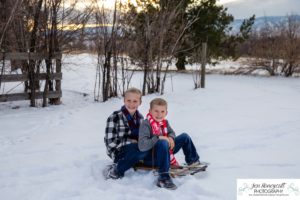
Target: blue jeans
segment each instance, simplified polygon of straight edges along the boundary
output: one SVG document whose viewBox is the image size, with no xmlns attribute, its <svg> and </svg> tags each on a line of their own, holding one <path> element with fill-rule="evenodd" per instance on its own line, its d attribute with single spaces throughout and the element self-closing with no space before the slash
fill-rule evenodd
<svg viewBox="0 0 300 200">
<path fill-rule="evenodd" d="M 148 152 L 148 153 L 144 160 L 145 165 L 153 166 L 151 165 L 158 167 L 159 178 L 162 179 L 168 179 L 170 178 L 169 173 L 170 164 L 170 160 L 169 145 L 167 141 L 163 140 L 159 140 L 155 145 L 152 150 L 146 152 Z M 185 156 L 185 160 L 187 164 L 190 164 L 200 159 L 200 158 L 192 141 L 192 140 L 188 134 L 184 133 L 181 134 L 175 138 L 175 146 L 173 150 L 174 155 L 175 154 L 181 149 L 182 149 Z"/>
<path fill-rule="evenodd" d="M 120 177 L 124 176 L 125 171 L 126 171 L 132 167 L 141 160 L 143 160 L 146 156 L 148 152 L 141 152 L 138 148 L 138 144 L 136 143 L 131 143 L 133 144 L 129 144 L 122 147 L 120 152 L 116 157 L 114 161 L 116 163 L 117 163 L 116 171 Z"/>
</svg>

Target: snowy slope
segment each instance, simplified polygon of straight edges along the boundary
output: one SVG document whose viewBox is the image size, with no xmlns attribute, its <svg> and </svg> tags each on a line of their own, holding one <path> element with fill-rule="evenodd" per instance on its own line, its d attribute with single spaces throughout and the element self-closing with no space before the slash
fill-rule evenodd
<svg viewBox="0 0 300 200">
<path fill-rule="evenodd" d="M 300 106 L 300 80 L 295 78 L 277 78 L 235 76 L 207 75 L 207 89 L 193 90 L 193 83 L 191 74 L 172 74 L 173 84 L 173 92 L 169 77 L 166 94 L 162 97 L 169 101 L 169 121 L 177 133 L 186 132 L 190 134 L 203 160 L 211 163 L 206 173 L 180 178 L 173 180 L 180 187 L 175 191 L 160 189 L 155 186 L 156 177 L 150 172 L 140 172 L 128 171 L 123 179 L 115 181 L 111 180 L 106 181 L 101 177 L 100 170 L 112 161 L 106 156 L 103 139 L 106 118 L 115 110 L 120 108 L 122 104 L 122 99 L 116 98 L 104 103 L 94 103 L 93 98 L 93 92 L 95 68 L 93 64 L 95 60 L 85 54 L 66 58 L 64 66 L 63 93 L 63 105 L 44 108 L 29 108 L 29 102 L 0 103 L 0 198 L 4 200 L 71 200 L 128 199 L 132 200 L 175 199 L 203 199 L 236 199 L 236 178 L 300 178 L 299 168 L 300 164 L 298 153 L 300 142 Z M 143 114 L 147 113 L 149 102 L 158 95 L 149 95 L 143 98 L 143 103 L 140 110 Z M 142 78 L 141 73 L 135 73 L 133 85 L 140 88 Z M 179 161 L 184 162 L 182 152 L 176 155 Z M 86 92 L 89 96 L 82 96 Z M 21 108 L 11 109 L 17 106 Z"/>
</svg>

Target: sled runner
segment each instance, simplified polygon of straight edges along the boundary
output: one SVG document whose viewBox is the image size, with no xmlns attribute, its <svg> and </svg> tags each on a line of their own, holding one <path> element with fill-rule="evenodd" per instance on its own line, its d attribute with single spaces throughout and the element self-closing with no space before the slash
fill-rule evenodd
<svg viewBox="0 0 300 200">
<path fill-rule="evenodd" d="M 185 166 L 179 165 L 181 166 L 171 166 L 170 171 L 169 169 L 170 176 L 174 178 L 176 177 L 180 177 L 188 175 L 194 175 L 200 172 L 206 171 L 206 168 L 209 166 L 206 164 L 201 163 L 201 165 L 199 166 L 193 167 Z M 137 163 L 133 168 L 135 171 L 140 170 L 146 170 L 148 171 L 155 170 L 159 169 L 157 167 L 147 166 L 142 163 Z"/>
</svg>

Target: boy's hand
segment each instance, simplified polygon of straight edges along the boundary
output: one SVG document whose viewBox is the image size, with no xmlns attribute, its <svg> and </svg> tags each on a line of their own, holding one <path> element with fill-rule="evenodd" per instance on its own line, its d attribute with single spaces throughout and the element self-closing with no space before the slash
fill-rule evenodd
<svg viewBox="0 0 300 200">
<path fill-rule="evenodd" d="M 168 137 L 164 136 L 159 136 L 159 139 L 166 140 L 168 143 L 170 147 L 170 142 Z"/>
<path fill-rule="evenodd" d="M 130 139 L 131 143 L 138 143 L 138 141 L 134 139 Z"/>
<path fill-rule="evenodd" d="M 171 149 L 173 149 L 175 146 L 175 142 L 173 138 L 172 137 L 168 137 L 170 148 Z"/>
</svg>

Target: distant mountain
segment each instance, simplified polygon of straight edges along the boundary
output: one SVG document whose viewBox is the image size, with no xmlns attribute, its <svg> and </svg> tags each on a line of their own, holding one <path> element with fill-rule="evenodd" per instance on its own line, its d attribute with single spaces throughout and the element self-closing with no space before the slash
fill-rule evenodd
<svg viewBox="0 0 300 200">
<path fill-rule="evenodd" d="M 285 16 L 267 16 L 263 17 L 259 17 L 255 19 L 255 22 L 253 26 L 254 29 L 258 29 L 258 30 L 265 26 L 266 22 L 267 23 L 271 25 L 275 25 L 286 20 L 288 18 Z M 235 33 L 239 32 L 239 29 L 244 19 L 236 19 L 231 23 L 232 29 L 231 33 Z M 300 19 L 300 15 L 295 15 L 295 16 L 299 21 Z"/>
</svg>

